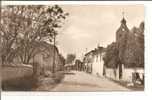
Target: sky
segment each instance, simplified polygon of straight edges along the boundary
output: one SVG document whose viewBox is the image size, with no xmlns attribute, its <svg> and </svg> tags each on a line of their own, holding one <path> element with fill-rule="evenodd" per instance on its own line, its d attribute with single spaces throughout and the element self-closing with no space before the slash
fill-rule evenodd
<svg viewBox="0 0 152 100">
<path fill-rule="evenodd" d="M 115 5 L 111 6 L 105 5 L 61 5 L 64 11 L 69 13 L 69 15 L 65 21 L 63 26 L 60 31 L 59 35 L 57 37 L 57 45 L 61 54 L 62 54 L 65 58 L 67 54 L 72 53 L 76 54 L 77 58 L 81 58 L 87 52 L 94 49 L 95 48 L 99 45 L 105 47 L 115 41 L 115 33 L 118 28 L 119 28 L 121 19 L 123 18 L 123 16 L 122 12 L 124 12 L 124 16 L 127 22 L 127 25 L 130 30 L 133 26 L 139 27 L 140 22 L 144 21 L 144 6 L 142 5 Z"/>
</svg>

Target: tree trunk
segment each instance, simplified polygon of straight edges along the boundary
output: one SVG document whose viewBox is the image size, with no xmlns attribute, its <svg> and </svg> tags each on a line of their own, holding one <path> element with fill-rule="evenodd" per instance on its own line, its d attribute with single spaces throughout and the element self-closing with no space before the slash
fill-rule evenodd
<svg viewBox="0 0 152 100">
<path fill-rule="evenodd" d="M 119 79 L 122 79 L 122 64 L 121 63 L 117 66 L 119 66 Z"/>
<path fill-rule="evenodd" d="M 3 54 L 1 57 L 2 67 L 4 65 L 5 61 L 5 56 Z"/>
</svg>

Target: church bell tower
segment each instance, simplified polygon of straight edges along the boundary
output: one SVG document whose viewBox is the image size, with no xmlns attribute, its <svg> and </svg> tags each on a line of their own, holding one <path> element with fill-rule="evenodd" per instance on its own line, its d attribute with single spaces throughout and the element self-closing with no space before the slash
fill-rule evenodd
<svg viewBox="0 0 152 100">
<path fill-rule="evenodd" d="M 122 13 L 123 15 L 123 17 L 121 21 L 121 25 L 120 26 L 116 32 L 116 42 L 120 40 L 123 36 L 129 32 L 129 30 L 126 24 L 127 23 L 125 18 L 124 17 L 124 12 Z"/>
</svg>

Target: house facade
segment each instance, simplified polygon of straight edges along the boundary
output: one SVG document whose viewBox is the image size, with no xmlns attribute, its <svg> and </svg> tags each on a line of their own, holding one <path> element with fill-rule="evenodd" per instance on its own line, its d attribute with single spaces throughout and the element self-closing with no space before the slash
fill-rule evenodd
<svg viewBox="0 0 152 100">
<path fill-rule="evenodd" d="M 93 50 L 85 54 L 83 61 L 83 63 L 84 71 L 88 73 L 92 73 L 92 67 L 93 57 L 93 53 L 94 51 Z"/>
<path fill-rule="evenodd" d="M 104 73 L 104 63 L 103 59 L 104 53 L 104 48 L 102 47 L 97 47 L 99 48 L 95 49 L 93 56 L 92 69 L 92 74 L 102 77 L 103 77 Z"/>
<path fill-rule="evenodd" d="M 85 54 L 84 60 L 83 63 L 84 61 L 85 71 L 96 76 L 102 77 L 104 74 L 104 63 L 103 58 L 105 51 L 103 47 L 99 47 L 99 45 L 97 48 Z"/>
</svg>

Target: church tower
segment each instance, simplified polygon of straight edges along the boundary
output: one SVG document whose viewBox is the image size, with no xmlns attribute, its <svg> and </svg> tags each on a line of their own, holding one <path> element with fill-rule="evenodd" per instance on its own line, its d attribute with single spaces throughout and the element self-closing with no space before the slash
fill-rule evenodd
<svg viewBox="0 0 152 100">
<path fill-rule="evenodd" d="M 123 17 L 121 21 L 121 25 L 120 26 L 116 32 L 116 41 L 118 49 L 119 60 L 118 71 L 119 75 L 118 73 L 119 79 L 122 79 L 123 76 L 124 64 L 125 61 L 124 56 L 123 57 L 126 47 L 127 37 L 129 33 L 129 30 L 126 24 L 126 19 L 124 18 L 124 14 L 123 12 Z"/>
<path fill-rule="evenodd" d="M 120 39 L 121 41 L 121 38 L 125 36 L 125 34 L 129 33 L 129 30 L 126 24 L 126 19 L 124 18 L 124 14 L 123 12 L 123 17 L 121 21 L 121 25 L 120 26 L 116 32 L 116 41 L 117 43 Z"/>
</svg>

